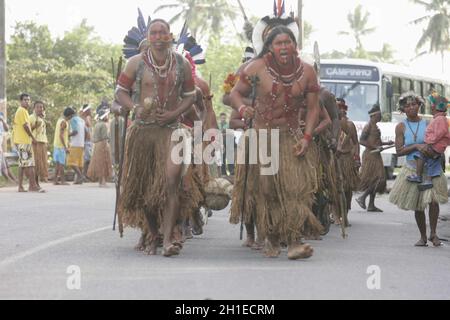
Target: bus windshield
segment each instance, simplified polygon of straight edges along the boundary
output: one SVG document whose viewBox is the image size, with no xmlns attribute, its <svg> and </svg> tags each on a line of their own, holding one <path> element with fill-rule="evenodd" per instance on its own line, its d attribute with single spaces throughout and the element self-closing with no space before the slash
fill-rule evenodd
<svg viewBox="0 0 450 320">
<path fill-rule="evenodd" d="M 362 121 L 366 122 L 369 118 L 368 113 L 375 103 L 379 103 L 379 86 L 375 84 L 347 83 L 333 83 L 323 82 L 322 85 L 324 86 L 338 98 L 344 98 L 349 108 L 348 113 L 348 117 L 353 121 Z"/>
</svg>

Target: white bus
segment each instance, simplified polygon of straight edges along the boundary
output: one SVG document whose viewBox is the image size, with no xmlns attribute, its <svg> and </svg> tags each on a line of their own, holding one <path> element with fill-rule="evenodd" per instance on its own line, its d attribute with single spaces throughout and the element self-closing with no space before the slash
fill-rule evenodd
<svg viewBox="0 0 450 320">
<path fill-rule="evenodd" d="M 431 90 L 435 89 L 439 94 L 450 97 L 450 83 L 444 79 L 435 78 L 416 73 L 405 67 L 356 59 L 326 59 L 321 62 L 320 72 L 322 85 L 324 86 L 338 98 L 344 98 L 349 106 L 348 116 L 357 126 L 359 136 L 369 119 L 368 112 L 376 102 L 381 106 L 383 121 L 379 124 L 383 141 L 395 140 L 395 128 L 398 122 L 404 121 L 405 116 L 400 114 L 397 109 L 398 100 L 402 93 L 412 91 L 425 98 L 430 94 Z M 395 153 L 395 149 L 391 149 L 382 153 L 383 160 L 388 176 L 392 177 L 394 167 L 401 166 L 404 162 L 404 157 L 398 159 Z M 426 106 L 421 110 L 421 114 L 428 119 L 432 119 L 430 106 L 427 100 Z M 447 162 L 449 161 L 450 151 L 448 149 L 446 157 Z"/>
</svg>

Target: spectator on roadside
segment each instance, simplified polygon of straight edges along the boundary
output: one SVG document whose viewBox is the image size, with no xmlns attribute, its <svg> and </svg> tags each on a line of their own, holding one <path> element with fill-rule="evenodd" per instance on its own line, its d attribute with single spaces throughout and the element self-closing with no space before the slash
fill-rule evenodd
<svg viewBox="0 0 450 320">
<path fill-rule="evenodd" d="M 3 151 L 3 146 L 4 138 L 6 135 L 5 133 L 9 132 L 9 127 L 6 122 L 4 118 L 4 114 L 0 111 L 0 176 L 3 176 L 11 182 L 18 184 L 17 180 L 14 176 L 10 170 Z"/>
<path fill-rule="evenodd" d="M 65 109 L 62 117 L 58 119 L 55 127 L 54 146 L 53 157 L 56 167 L 55 172 L 54 185 L 68 185 L 65 178 L 64 168 L 66 164 L 66 156 L 69 152 L 69 122 L 75 114 L 75 111 L 70 107 Z M 57 180 L 61 177 L 61 183 Z"/>
<path fill-rule="evenodd" d="M 27 192 L 33 192 L 45 193 L 45 191 L 36 185 L 35 176 L 35 162 L 32 148 L 32 144 L 37 142 L 31 131 L 29 110 L 31 99 L 29 95 L 25 93 L 20 95 L 20 106 L 17 110 L 15 115 L 13 127 L 14 135 L 13 141 L 17 150 L 19 157 L 19 187 L 18 191 L 22 193 Z M 29 189 L 26 191 L 23 186 L 23 180 L 24 174 L 29 180 Z"/>
<path fill-rule="evenodd" d="M 106 109 L 101 109 L 98 115 L 97 122 L 94 129 L 93 139 L 94 145 L 92 160 L 89 167 L 88 173 L 88 177 L 93 181 L 98 180 L 100 187 L 107 187 L 107 182 L 112 176 L 112 167 L 111 154 L 110 147 L 108 142 L 109 138 L 108 132 L 108 128 L 107 124 L 109 119 L 108 118 L 110 111 Z"/>
<path fill-rule="evenodd" d="M 85 122 L 82 118 L 75 114 L 74 110 L 74 115 L 70 121 L 70 131 L 69 135 L 70 139 L 70 143 L 69 154 L 67 160 L 67 166 L 74 170 L 75 173 L 74 184 L 79 185 L 83 184 L 83 174 L 84 160 L 85 138 L 86 134 L 85 129 Z"/>
<path fill-rule="evenodd" d="M 80 111 L 80 117 L 84 120 L 85 124 L 85 134 L 84 155 L 84 159 L 83 176 L 84 182 L 88 181 L 87 173 L 91 159 L 92 155 L 92 150 L 93 146 L 92 139 L 92 131 L 93 127 L 92 120 L 92 107 L 88 104 L 84 104 Z"/>
<path fill-rule="evenodd" d="M 30 118 L 30 122 L 32 133 L 36 140 L 36 143 L 33 143 L 33 151 L 36 165 L 35 170 L 36 183 L 40 188 L 39 181 L 46 183 L 48 182 L 48 156 L 47 151 L 48 141 L 46 131 L 47 126 L 45 118 L 45 104 L 41 101 L 36 101 L 34 104 L 34 111 Z"/>
</svg>

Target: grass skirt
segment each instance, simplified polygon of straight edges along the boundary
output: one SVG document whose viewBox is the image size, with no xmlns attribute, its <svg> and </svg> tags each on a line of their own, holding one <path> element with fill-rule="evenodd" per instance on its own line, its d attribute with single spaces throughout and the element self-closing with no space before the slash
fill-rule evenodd
<svg viewBox="0 0 450 320">
<path fill-rule="evenodd" d="M 128 130 L 125 148 L 125 156 L 123 168 L 121 192 L 119 207 L 119 213 L 122 217 L 124 226 L 146 230 L 147 226 L 146 212 L 156 218 L 156 221 L 159 227 L 162 221 L 163 212 L 166 206 L 167 192 L 167 185 L 166 164 L 170 155 L 170 141 L 173 129 L 154 126 L 141 126 L 137 124 L 133 124 Z"/>
<path fill-rule="evenodd" d="M 248 165 L 247 185 L 245 191 L 244 188 L 245 182 L 246 164 L 236 164 L 236 173 L 232 196 L 232 203 L 230 215 L 230 224 L 240 224 L 242 216 L 244 224 L 249 224 L 255 221 L 256 197 L 259 191 L 259 165 Z M 238 152 L 245 152 L 245 146 L 244 139 L 241 140 L 238 146 Z M 248 136 L 246 140 L 248 143 Z"/>
<path fill-rule="evenodd" d="M 355 165 L 355 162 L 351 153 L 346 154 L 341 154 L 338 160 L 342 171 L 343 179 L 343 186 L 345 192 L 355 191 L 359 191 L 360 179 L 358 169 Z"/>
<path fill-rule="evenodd" d="M 103 140 L 94 144 L 93 152 L 92 156 L 87 173 L 88 177 L 92 180 L 99 180 L 100 178 L 104 178 L 108 179 L 108 178 L 112 177 L 112 161 L 111 156 L 110 147 L 107 140 Z"/>
<path fill-rule="evenodd" d="M 434 203 L 444 204 L 448 202 L 448 189 L 446 176 L 442 173 L 441 176 L 433 179 L 433 183 L 434 187 L 431 189 L 420 193 L 418 189 L 418 184 L 407 181 L 408 176 L 416 173 L 416 170 L 408 166 L 404 166 L 398 176 L 390 193 L 389 201 L 403 210 L 414 211 L 425 211 L 429 204 Z"/>
<path fill-rule="evenodd" d="M 48 160 L 47 149 L 47 145 L 48 144 L 39 142 L 37 143 L 32 145 L 33 147 L 33 151 L 35 163 L 35 170 L 36 176 L 38 176 L 41 181 L 49 179 L 48 178 Z"/>
<path fill-rule="evenodd" d="M 335 161 L 335 157 L 332 153 L 328 146 L 322 141 L 315 145 L 317 146 L 317 151 L 319 161 L 316 165 L 319 179 L 318 185 L 319 187 L 318 192 L 322 192 L 330 201 L 333 206 L 338 207 L 339 196 L 338 193 L 338 187 L 337 170 Z"/>
<path fill-rule="evenodd" d="M 294 156 L 293 146 L 297 143 L 295 138 L 286 131 L 280 131 L 280 140 L 272 143 L 279 143 L 279 170 L 277 174 L 273 175 L 259 175 L 259 191 L 255 197 L 257 217 L 256 221 L 259 228 L 266 235 L 279 235 L 281 241 L 290 242 L 299 240 L 307 232 L 315 234 L 321 232 L 322 227 L 320 223 L 313 214 L 312 209 L 314 198 L 314 193 L 317 192 L 317 182 L 316 169 L 313 163 L 317 162 L 316 153 L 309 150 L 305 156 L 301 158 Z M 269 146 L 268 150 L 272 150 Z"/>
<path fill-rule="evenodd" d="M 181 199 L 180 207 L 182 219 L 188 219 L 192 218 L 193 214 L 197 211 L 204 205 L 206 196 L 205 187 L 204 181 L 206 180 L 205 173 L 203 169 L 203 165 L 190 165 L 187 170 L 186 174 L 183 178 L 183 189 L 180 197 Z"/>
<path fill-rule="evenodd" d="M 361 182 L 359 188 L 360 191 L 365 191 L 370 188 L 374 186 L 376 187 L 376 192 L 382 194 L 386 191 L 386 178 L 384 166 L 382 158 L 380 153 L 371 153 L 370 150 L 366 149 L 363 154 L 362 165 L 360 176 Z"/>
</svg>

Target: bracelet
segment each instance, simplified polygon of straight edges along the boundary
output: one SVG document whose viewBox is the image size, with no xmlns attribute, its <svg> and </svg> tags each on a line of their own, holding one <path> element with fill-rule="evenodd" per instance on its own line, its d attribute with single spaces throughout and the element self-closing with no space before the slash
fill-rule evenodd
<svg viewBox="0 0 450 320">
<path fill-rule="evenodd" d="M 309 134 L 307 134 L 305 133 L 303 138 L 307 141 L 310 142 L 312 141 L 312 136 Z"/>
<path fill-rule="evenodd" d="M 246 105 L 242 105 L 239 109 L 239 113 L 242 119 L 243 118 L 244 118 L 245 109 L 248 107 Z"/>
</svg>

